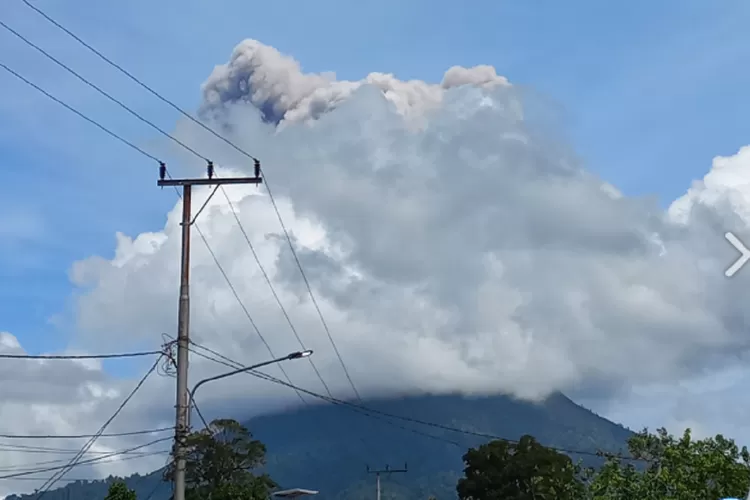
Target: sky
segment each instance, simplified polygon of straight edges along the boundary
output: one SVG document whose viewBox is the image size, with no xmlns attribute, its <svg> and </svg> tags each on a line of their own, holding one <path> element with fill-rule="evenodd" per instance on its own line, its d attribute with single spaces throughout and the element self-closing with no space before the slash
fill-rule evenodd
<svg viewBox="0 0 750 500">
<path fill-rule="evenodd" d="M 621 2 L 576 1 L 558 5 L 523 2 L 479 2 L 470 10 L 451 2 L 385 1 L 366 5 L 338 2 L 224 2 L 221 9 L 196 1 L 104 3 L 87 0 L 74 11 L 62 1 L 38 0 L 33 3 L 177 104 L 206 118 L 263 161 L 283 217 L 300 247 L 300 257 L 358 387 L 369 394 L 415 391 L 507 392 L 532 399 L 558 389 L 630 428 L 691 426 L 700 434 L 722 432 L 747 443 L 750 437 L 743 425 L 750 407 L 737 400 L 746 383 L 746 273 L 727 280 L 722 273 L 735 256 L 723 238 L 724 231 L 748 232 L 747 177 L 750 103 L 742 98 L 749 83 L 746 2 Z M 0 344 L 31 353 L 155 348 L 174 327 L 177 297 L 178 203 L 174 193 L 156 188 L 156 165 L 2 71 L 0 106 L 0 148 L 5 182 L 0 183 L 0 331 L 8 332 Z M 149 365 L 144 360 L 91 366 L 78 364 L 6 365 L 18 383 L 0 406 L 6 432 L 79 431 L 85 415 L 102 421 Z M 1 20 L 166 130 L 209 155 L 225 172 L 244 171 L 247 162 L 67 37 L 17 0 L 0 4 Z M 78 109 L 167 162 L 175 175 L 201 175 L 205 165 L 7 32 L 0 29 L 0 61 Z M 295 268 L 264 190 L 228 189 L 248 233 L 324 376 L 343 397 L 349 388 Z M 222 196 L 217 196 L 202 217 L 201 226 L 263 331 L 284 331 L 270 339 L 277 354 L 298 348 Z M 246 363 L 266 354 L 204 248 L 195 244 L 193 313 L 196 338 L 224 352 L 247 354 Z M 158 427 L 168 421 L 172 379 L 155 377 L 134 405 L 128 426 Z M 270 407 L 287 404 L 287 395 L 260 383 L 254 393 Z M 90 473 L 159 467 L 159 458 L 95 468 Z M 211 395 L 216 408 L 244 394 L 233 381 Z M 0 493 L 33 488 L 25 481 L 0 487 Z M 307 365 L 293 365 L 289 374 L 309 378 Z M 216 369 L 196 361 L 195 377 Z"/>
</svg>

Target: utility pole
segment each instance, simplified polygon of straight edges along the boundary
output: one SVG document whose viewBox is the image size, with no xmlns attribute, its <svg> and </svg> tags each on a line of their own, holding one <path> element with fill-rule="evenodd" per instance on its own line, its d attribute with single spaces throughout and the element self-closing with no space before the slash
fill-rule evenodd
<svg viewBox="0 0 750 500">
<path fill-rule="evenodd" d="M 386 465 L 384 469 L 379 469 L 375 470 L 371 469 L 367 465 L 367 472 L 376 475 L 376 500 L 381 500 L 381 474 L 385 474 L 389 475 L 393 473 L 404 473 L 408 472 L 407 464 L 404 464 L 404 469 L 393 469 Z"/>
<path fill-rule="evenodd" d="M 185 500 L 185 475 L 186 465 L 184 449 L 185 439 L 189 431 L 188 368 L 190 306 L 189 291 L 190 259 L 190 228 L 221 185 L 228 184 L 259 184 L 263 181 L 260 176 L 260 163 L 255 159 L 254 170 L 254 177 L 214 178 L 214 164 L 209 161 L 207 167 L 207 178 L 199 179 L 165 179 L 167 172 L 165 163 L 160 164 L 158 186 L 182 187 L 182 199 L 183 203 L 182 220 L 181 270 L 178 316 L 176 414 L 175 425 L 175 440 L 173 450 L 173 456 L 175 464 L 174 475 L 174 500 Z M 191 214 L 192 186 L 214 186 L 214 189 L 193 218 Z"/>
</svg>

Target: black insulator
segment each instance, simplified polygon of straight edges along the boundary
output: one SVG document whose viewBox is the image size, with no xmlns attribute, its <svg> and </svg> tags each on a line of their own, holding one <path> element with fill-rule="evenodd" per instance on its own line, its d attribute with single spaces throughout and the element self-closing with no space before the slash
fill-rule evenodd
<svg viewBox="0 0 750 500">
<path fill-rule="evenodd" d="M 254 173 L 256 178 L 260 177 L 260 161 L 257 159 L 255 159 L 254 162 Z"/>
<path fill-rule="evenodd" d="M 212 179 L 214 174 L 214 166 L 212 161 L 208 161 L 207 170 L 209 180 L 210 179 Z"/>
<path fill-rule="evenodd" d="M 166 167 L 165 163 L 161 162 L 160 161 L 159 171 L 160 179 L 163 180 L 165 179 L 166 173 Z"/>
</svg>

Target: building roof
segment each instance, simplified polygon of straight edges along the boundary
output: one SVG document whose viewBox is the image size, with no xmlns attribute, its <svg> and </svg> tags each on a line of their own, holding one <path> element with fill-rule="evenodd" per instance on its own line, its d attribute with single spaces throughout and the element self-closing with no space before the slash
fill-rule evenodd
<svg viewBox="0 0 750 500">
<path fill-rule="evenodd" d="M 271 496 L 278 497 L 295 498 L 303 496 L 311 495 L 315 495 L 319 493 L 318 491 L 297 488 L 275 492 Z"/>
</svg>

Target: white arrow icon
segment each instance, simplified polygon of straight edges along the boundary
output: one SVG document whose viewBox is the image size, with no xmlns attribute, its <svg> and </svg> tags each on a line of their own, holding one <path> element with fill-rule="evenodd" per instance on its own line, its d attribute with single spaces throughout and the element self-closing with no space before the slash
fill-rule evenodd
<svg viewBox="0 0 750 500">
<path fill-rule="evenodd" d="M 725 272 L 725 276 L 731 277 L 739 271 L 750 259 L 750 250 L 731 232 L 725 233 L 725 238 L 742 254 Z"/>
</svg>

